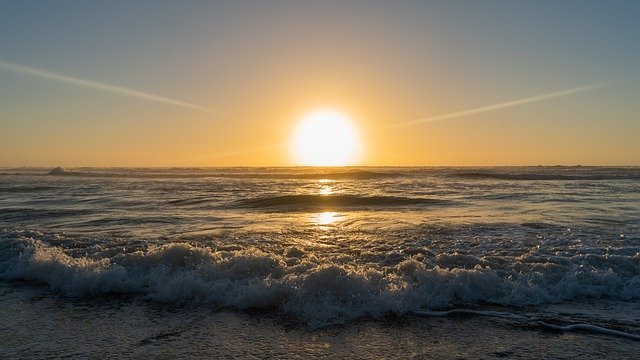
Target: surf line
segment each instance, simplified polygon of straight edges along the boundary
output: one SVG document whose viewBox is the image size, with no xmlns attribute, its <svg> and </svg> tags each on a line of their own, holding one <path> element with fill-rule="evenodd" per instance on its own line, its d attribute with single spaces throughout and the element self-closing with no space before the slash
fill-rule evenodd
<svg viewBox="0 0 640 360">
<path fill-rule="evenodd" d="M 606 328 L 590 324 L 571 324 L 563 326 L 547 323 L 543 321 L 538 317 L 527 317 L 508 312 L 488 311 L 484 311 L 468 309 L 454 309 L 446 311 L 436 311 L 417 309 L 409 312 L 415 315 L 433 317 L 445 317 L 453 315 L 471 315 L 495 317 L 520 321 L 528 323 L 552 330 L 564 332 L 577 331 L 584 331 L 606 335 L 626 338 L 631 340 L 640 341 L 640 335 L 625 332 Z"/>
</svg>

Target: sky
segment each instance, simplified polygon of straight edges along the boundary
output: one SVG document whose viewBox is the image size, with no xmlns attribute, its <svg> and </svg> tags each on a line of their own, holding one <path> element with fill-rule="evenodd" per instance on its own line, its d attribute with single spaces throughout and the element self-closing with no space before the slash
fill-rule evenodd
<svg viewBox="0 0 640 360">
<path fill-rule="evenodd" d="M 298 122 L 316 109 L 334 109 L 351 118 L 360 135 L 362 153 L 352 165 L 463 166 L 518 165 L 640 165 L 640 1 L 371 1 L 64 1 L 0 0 L 0 166 L 276 166 L 297 165 L 288 147 Z"/>
</svg>

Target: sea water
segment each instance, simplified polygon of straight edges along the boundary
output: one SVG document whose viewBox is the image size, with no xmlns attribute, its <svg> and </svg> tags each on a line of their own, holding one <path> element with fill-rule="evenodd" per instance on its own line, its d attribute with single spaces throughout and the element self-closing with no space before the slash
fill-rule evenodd
<svg viewBox="0 0 640 360">
<path fill-rule="evenodd" d="M 640 168 L 558 167 L 423 168 L 152 168 L 0 169 L 0 357 L 203 357 L 306 357 L 312 355 L 363 357 L 538 357 L 640 357 Z"/>
</svg>

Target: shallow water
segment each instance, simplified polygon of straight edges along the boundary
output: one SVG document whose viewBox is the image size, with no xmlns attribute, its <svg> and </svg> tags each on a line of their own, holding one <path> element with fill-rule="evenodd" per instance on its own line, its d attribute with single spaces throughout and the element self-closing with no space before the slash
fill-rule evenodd
<svg viewBox="0 0 640 360">
<path fill-rule="evenodd" d="M 531 347 L 540 342 L 570 340 L 570 344 L 592 343 L 590 356 L 598 357 L 604 343 L 615 342 L 621 354 L 640 358 L 636 339 L 640 334 L 640 168 L 520 167 L 516 168 L 362 168 L 80 169 L 57 170 L 30 168 L 0 170 L 0 224 L 1 332 L 37 339 L 42 353 L 31 353 L 5 338 L 2 348 L 16 356 L 59 354 L 55 333 L 91 319 L 92 326 L 112 326 L 109 346 L 126 345 L 134 349 L 177 341 L 186 347 L 194 337 L 213 347 L 217 340 L 207 339 L 210 324 L 184 325 L 201 332 L 177 331 L 185 337 L 143 338 L 126 334 L 149 328 L 149 312 L 158 312 L 157 320 L 169 328 L 192 318 L 203 318 L 248 331 L 281 332 L 311 347 L 322 334 L 333 334 L 333 340 L 317 354 L 346 353 L 357 345 L 339 342 L 344 335 L 362 342 L 364 356 L 401 354 L 408 357 L 429 355 L 394 337 L 415 336 L 426 327 L 442 342 L 449 330 L 452 344 L 463 341 L 468 331 L 523 337 Z M 430 343 L 434 351 L 429 356 L 470 357 L 481 348 L 469 342 L 460 353 Z M 69 344 L 86 343 L 85 332 L 68 332 Z M 460 308 L 476 312 L 439 317 L 434 313 Z M 537 353 L 507 349 L 506 356 L 531 357 Z M 552 330 L 552 326 L 568 329 L 577 323 L 592 326 L 574 331 Z M 203 350 L 202 354 L 236 354 L 230 349 L 222 351 Z M 24 325 L 36 321 L 50 325 L 29 329 Z M 483 354 L 496 357 L 490 341 Z M 379 341 L 365 336 L 369 331 L 381 334 Z M 283 358 L 295 347 L 282 345 Z M 115 326 L 125 317 L 130 319 L 122 329 Z M 276 343 L 264 340 L 262 347 L 271 349 Z M 94 338 L 83 349 L 99 346 Z"/>
</svg>

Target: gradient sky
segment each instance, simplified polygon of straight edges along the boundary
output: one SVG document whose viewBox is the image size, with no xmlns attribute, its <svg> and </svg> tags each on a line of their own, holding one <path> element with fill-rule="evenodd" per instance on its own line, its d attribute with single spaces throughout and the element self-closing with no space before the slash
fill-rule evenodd
<svg viewBox="0 0 640 360">
<path fill-rule="evenodd" d="M 277 145 L 288 142 L 298 119 L 317 108 L 337 108 L 352 117 L 362 133 L 364 150 L 359 165 L 640 165 L 640 1 L 300 1 L 34 1 L 0 0 L 0 166 L 178 166 L 293 165 L 289 148 Z M 587 86 L 582 90 L 556 96 L 546 95 Z M 536 102 L 517 101 L 543 96 Z M 492 108 L 513 101 L 514 105 Z"/>
</svg>

